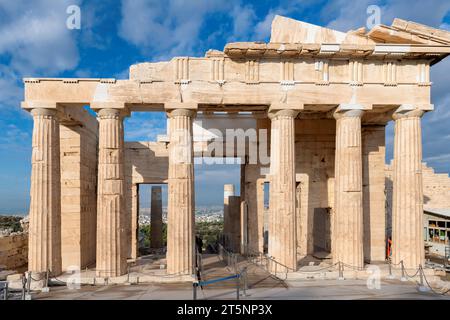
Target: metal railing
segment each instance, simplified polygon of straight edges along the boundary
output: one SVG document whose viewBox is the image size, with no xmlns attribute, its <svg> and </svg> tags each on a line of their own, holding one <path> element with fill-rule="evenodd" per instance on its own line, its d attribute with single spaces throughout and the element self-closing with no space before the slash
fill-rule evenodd
<svg viewBox="0 0 450 320">
<path fill-rule="evenodd" d="M 218 256 L 219 254 L 220 259 L 226 263 L 227 267 L 231 268 L 235 273 L 237 273 L 238 263 L 238 255 L 228 250 L 221 244 L 219 244 L 219 251 Z"/>
<path fill-rule="evenodd" d="M 0 281 L 0 297 L 4 300 L 8 300 L 9 293 L 8 290 L 8 282 L 4 281 Z"/>
<path fill-rule="evenodd" d="M 444 264 L 444 268 L 449 269 L 450 267 L 450 246 L 446 246 L 445 249 Z"/>
<path fill-rule="evenodd" d="M 273 277 L 281 281 L 285 281 L 287 278 L 287 274 L 290 272 L 296 271 L 295 270 L 277 261 L 272 257 L 265 254 L 261 252 L 253 251 L 246 247 L 246 260 L 254 265 L 259 267 L 266 271 Z M 284 279 L 278 276 L 281 274 L 284 274 Z"/>
</svg>

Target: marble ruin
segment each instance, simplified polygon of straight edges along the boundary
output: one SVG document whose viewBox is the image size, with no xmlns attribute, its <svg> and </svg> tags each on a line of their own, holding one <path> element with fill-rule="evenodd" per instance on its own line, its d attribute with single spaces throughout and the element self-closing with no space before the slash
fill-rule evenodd
<svg viewBox="0 0 450 320">
<path fill-rule="evenodd" d="M 301 258 L 318 250 L 330 251 L 334 261 L 358 267 L 385 259 L 386 232 L 385 161 L 385 126 L 390 120 L 395 122 L 394 159 L 392 165 L 392 219 L 393 263 L 403 261 L 406 268 L 415 269 L 424 262 L 422 148 L 421 119 L 424 113 L 432 111 L 430 67 L 450 54 L 450 32 L 398 19 L 391 26 L 379 25 L 368 31 L 363 28 L 344 33 L 279 16 L 273 20 L 270 43 L 244 42 L 227 44 L 223 51 L 209 50 L 204 57 L 176 57 L 169 61 L 132 65 L 128 80 L 80 78 L 75 79 L 25 78 L 25 96 L 22 106 L 34 118 L 29 241 L 29 270 L 37 273 L 49 271 L 58 275 L 70 265 L 86 268 L 94 266 L 99 277 L 116 277 L 127 273 L 127 259 L 137 259 L 138 199 L 140 184 L 168 184 L 167 274 L 192 274 L 194 261 L 194 159 L 209 156 L 220 158 L 232 156 L 241 159 L 241 196 L 227 198 L 224 204 L 234 211 L 226 216 L 226 227 L 232 234 L 235 250 L 242 252 L 264 252 L 264 224 L 268 226 L 268 254 L 290 271 L 295 271 Z M 124 118 L 141 111 L 167 112 L 169 133 L 154 142 L 124 142 Z M 269 185 L 269 213 L 265 219 L 264 196 L 265 185 Z M 151 246 L 162 247 L 159 230 Z M 262 159 L 260 149 L 269 151 L 270 159 Z M 235 140 L 246 143 L 243 151 L 236 147 Z M 228 129 L 233 129 L 235 136 L 229 139 Z M 98 113 L 96 119 L 85 106 Z M 153 189 L 156 199 L 160 190 Z M 152 224 L 160 224 L 159 217 Z"/>
</svg>

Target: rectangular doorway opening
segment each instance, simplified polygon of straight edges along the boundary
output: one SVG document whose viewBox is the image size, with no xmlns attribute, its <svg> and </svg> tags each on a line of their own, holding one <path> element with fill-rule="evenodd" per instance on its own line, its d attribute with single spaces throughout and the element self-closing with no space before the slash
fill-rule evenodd
<svg viewBox="0 0 450 320">
<path fill-rule="evenodd" d="M 314 253 L 331 253 L 331 223 L 330 208 L 314 208 L 313 225 L 313 235 Z"/>
<path fill-rule="evenodd" d="M 165 254 L 167 243 L 167 201 L 168 191 L 167 184 L 140 184 L 138 190 L 138 204 L 139 210 L 137 240 L 138 251 L 140 256 L 151 254 Z"/>
<path fill-rule="evenodd" d="M 196 241 L 201 247 L 201 252 L 208 254 L 217 253 L 219 248 L 219 243 L 225 246 L 231 251 L 236 252 L 240 251 L 242 233 L 241 226 L 241 166 L 239 158 L 229 158 L 195 157 L 195 227 Z"/>
</svg>

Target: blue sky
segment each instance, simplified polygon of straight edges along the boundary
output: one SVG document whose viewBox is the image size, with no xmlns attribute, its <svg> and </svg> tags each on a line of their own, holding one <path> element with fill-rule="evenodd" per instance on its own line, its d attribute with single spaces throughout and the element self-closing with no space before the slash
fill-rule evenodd
<svg viewBox="0 0 450 320">
<path fill-rule="evenodd" d="M 269 41 L 271 19 L 278 14 L 344 31 L 364 26 L 367 18 L 366 10 L 369 5 L 375 4 L 381 7 L 381 23 L 390 24 L 395 16 L 450 30 L 450 0 L 413 1 L 405 0 L 305 0 L 253 1 L 231 0 L 222 1 L 208 0 L 173 0 L 161 1 L 129 0 L 84 1 L 80 0 L 0 0 L 0 132 L 0 213 L 18 213 L 28 211 L 32 121 L 30 116 L 20 109 L 20 102 L 23 98 L 22 78 L 30 76 L 43 77 L 107 77 L 126 78 L 129 66 L 137 62 L 165 60 L 178 55 L 202 56 L 210 48 L 221 50 L 228 41 Z M 424 160 L 439 172 L 450 172 L 450 57 L 431 70 L 434 84 L 432 91 L 436 111 L 425 116 L 423 121 L 424 143 Z M 221 203 L 223 183 L 239 183 L 239 166 L 210 168 L 197 167 L 197 186 L 200 191 L 196 200 L 200 204 Z M 165 115 L 141 113 L 126 120 L 126 140 L 148 140 L 165 131 Z M 81 7 L 81 30 L 66 29 L 67 7 L 74 4 Z M 388 125 L 387 147 L 387 159 L 392 158 L 392 125 Z M 215 174 L 214 180 L 208 178 L 213 169 Z"/>
</svg>

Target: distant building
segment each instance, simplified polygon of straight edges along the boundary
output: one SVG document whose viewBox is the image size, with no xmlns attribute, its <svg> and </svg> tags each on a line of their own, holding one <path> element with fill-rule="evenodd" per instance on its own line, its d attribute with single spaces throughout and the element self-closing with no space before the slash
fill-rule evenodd
<svg viewBox="0 0 450 320">
<path fill-rule="evenodd" d="M 450 209 L 440 209 L 424 208 L 424 235 L 426 243 L 429 249 L 429 253 L 436 254 L 440 256 L 448 256 L 449 252 L 450 244 Z"/>
</svg>

